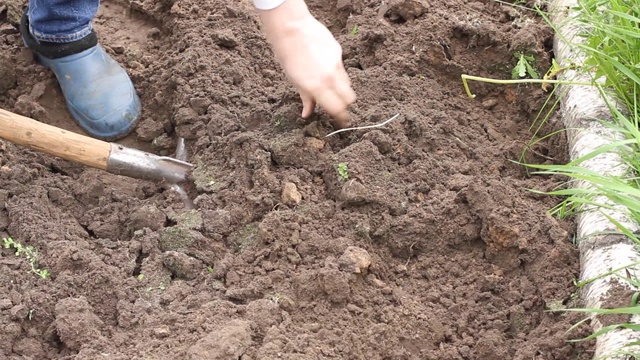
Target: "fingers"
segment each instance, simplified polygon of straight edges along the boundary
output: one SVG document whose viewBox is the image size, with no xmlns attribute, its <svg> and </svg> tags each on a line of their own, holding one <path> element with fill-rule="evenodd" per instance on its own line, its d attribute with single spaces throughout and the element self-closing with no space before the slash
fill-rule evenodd
<svg viewBox="0 0 640 360">
<path fill-rule="evenodd" d="M 300 96 L 303 103 L 303 108 L 301 116 L 304 118 L 307 118 L 312 115 L 315 109 L 316 103 L 314 99 L 311 95 L 306 92 L 302 91 L 300 91 Z"/>
<path fill-rule="evenodd" d="M 356 100 L 356 94 L 352 88 L 348 75 L 341 64 L 326 86 L 319 89 L 310 96 L 306 94 L 301 94 L 303 102 L 303 117 L 311 115 L 316 103 L 334 118 L 334 125 L 340 128 L 346 127 L 350 121 L 350 117 L 348 111 L 348 107 Z"/>
<path fill-rule="evenodd" d="M 347 109 L 347 105 L 345 101 L 339 95 L 334 88 L 326 88 L 317 93 L 315 98 L 319 105 L 328 113 L 341 124 L 347 123 L 349 119 L 349 115 Z"/>
<path fill-rule="evenodd" d="M 340 65 L 337 74 L 337 80 L 335 86 L 335 90 L 339 98 L 344 102 L 344 106 L 345 110 L 356 100 L 356 93 L 352 88 L 350 79 L 346 71 L 342 65 Z"/>
</svg>

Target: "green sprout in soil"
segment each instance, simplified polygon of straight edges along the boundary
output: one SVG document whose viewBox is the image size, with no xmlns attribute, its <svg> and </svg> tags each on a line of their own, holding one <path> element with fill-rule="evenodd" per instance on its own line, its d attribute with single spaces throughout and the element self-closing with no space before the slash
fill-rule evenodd
<svg viewBox="0 0 640 360">
<path fill-rule="evenodd" d="M 536 79 L 540 77 L 532 64 L 536 60 L 533 56 L 522 53 L 517 53 L 513 55 L 519 60 L 512 70 L 512 79 L 519 79 L 524 78 L 528 76 L 531 78 Z"/>
<path fill-rule="evenodd" d="M 282 116 L 277 115 L 274 119 L 274 123 L 275 127 L 281 127 L 283 119 Z"/>
<path fill-rule="evenodd" d="M 351 36 L 355 36 L 357 34 L 358 30 L 358 26 L 356 23 L 352 29 L 350 33 Z"/>
<path fill-rule="evenodd" d="M 339 178 L 343 181 L 345 181 L 349 179 L 349 172 L 348 167 L 346 163 L 339 163 L 337 167 L 337 171 Z"/>
<path fill-rule="evenodd" d="M 4 248 L 8 249 L 13 248 L 15 251 L 15 255 L 18 256 L 24 255 L 30 265 L 32 271 L 40 277 L 46 279 L 50 277 L 50 272 L 46 269 L 42 269 L 38 268 L 38 254 L 33 246 L 25 246 L 20 243 L 15 241 L 11 238 L 3 238 L 2 240 Z"/>
</svg>

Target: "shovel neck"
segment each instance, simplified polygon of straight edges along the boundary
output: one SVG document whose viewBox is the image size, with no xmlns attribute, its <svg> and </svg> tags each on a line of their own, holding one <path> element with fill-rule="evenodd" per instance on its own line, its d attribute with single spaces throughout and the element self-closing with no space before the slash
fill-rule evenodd
<svg viewBox="0 0 640 360">
<path fill-rule="evenodd" d="M 111 173 L 145 180 L 156 181 L 165 181 L 171 184 L 178 184 L 186 181 L 193 165 L 186 162 L 169 157 L 159 156 L 113 143 L 112 143 L 109 157 L 107 163 L 107 171 Z"/>
</svg>

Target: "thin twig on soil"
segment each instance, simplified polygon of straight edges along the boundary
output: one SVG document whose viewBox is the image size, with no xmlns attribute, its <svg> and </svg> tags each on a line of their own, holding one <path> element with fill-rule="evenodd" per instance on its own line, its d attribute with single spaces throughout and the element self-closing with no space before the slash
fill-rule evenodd
<svg viewBox="0 0 640 360">
<path fill-rule="evenodd" d="M 394 120 L 401 114 L 399 113 L 381 123 L 377 124 L 359 127 L 347 128 L 341 129 L 328 134 L 324 137 L 328 137 L 341 132 L 353 130 L 357 130 L 373 128 L 381 127 Z"/>
</svg>

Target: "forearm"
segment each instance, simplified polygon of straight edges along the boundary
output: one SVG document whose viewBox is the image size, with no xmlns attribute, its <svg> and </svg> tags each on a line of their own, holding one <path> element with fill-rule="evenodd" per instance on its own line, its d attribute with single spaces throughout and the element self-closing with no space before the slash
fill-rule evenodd
<svg viewBox="0 0 640 360">
<path fill-rule="evenodd" d="M 289 32 L 296 29 L 300 21 L 307 19 L 312 16 L 309 11 L 307 6 L 304 0 L 254 0 L 254 4 L 258 11 L 267 39 L 271 42 L 280 37 L 284 36 Z"/>
</svg>

